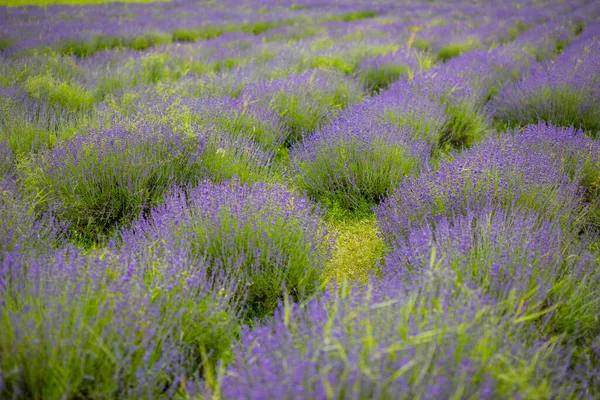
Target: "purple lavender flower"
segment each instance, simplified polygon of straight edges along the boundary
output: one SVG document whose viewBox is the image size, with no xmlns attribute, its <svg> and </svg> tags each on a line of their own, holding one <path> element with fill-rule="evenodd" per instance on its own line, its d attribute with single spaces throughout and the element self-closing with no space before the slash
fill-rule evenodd
<svg viewBox="0 0 600 400">
<path fill-rule="evenodd" d="M 205 264 L 191 261 L 184 253 L 159 254 L 146 247 L 143 252 L 133 253 L 103 251 L 86 255 L 73 248 L 51 252 L 48 256 L 20 259 L 4 259 L 0 267 L 7 286 L 0 284 L 0 309 L 1 323 L 0 348 L 3 354 L 2 371 L 3 385 L 0 389 L 2 397 L 17 395 L 50 398 L 67 397 L 93 393 L 108 397 L 142 398 L 173 397 L 178 390 L 182 379 L 187 380 L 190 395 L 201 389 L 201 375 L 209 370 L 229 347 L 236 331 L 237 307 L 231 294 L 239 289 L 231 282 L 217 277 L 208 278 Z M 61 385 L 53 385 L 57 369 L 63 372 Z"/>
<path fill-rule="evenodd" d="M 567 269 L 572 276 L 586 276 L 590 270 L 590 256 L 580 249 L 576 234 L 562 229 L 560 219 L 548 220 L 533 211 L 525 209 L 514 209 L 508 210 L 493 206 L 480 210 L 468 210 L 463 214 L 455 214 L 448 217 L 442 215 L 410 229 L 406 236 L 398 238 L 393 245 L 393 249 L 386 257 L 384 275 L 406 277 L 420 272 L 414 270 L 426 267 L 430 261 L 433 247 L 439 255 L 439 263 L 455 272 L 458 279 L 483 290 L 494 298 L 500 300 L 513 296 L 527 296 L 529 302 L 546 300 L 550 294 L 563 298 L 557 292 L 563 275 Z"/>
<path fill-rule="evenodd" d="M 417 396 L 429 399 L 451 396 L 459 391 L 463 395 L 489 398 L 521 395 L 525 393 L 569 393 L 573 391 L 573 379 L 557 373 L 563 365 L 565 359 L 544 350 L 553 343 L 533 339 L 538 332 L 517 321 L 523 315 L 513 310 L 507 311 L 506 304 L 489 299 L 479 290 L 461 283 L 451 271 L 438 266 L 409 282 L 391 279 L 364 288 L 332 287 L 325 294 L 302 305 L 287 302 L 280 307 L 272 320 L 249 329 L 243 327 L 240 342 L 234 349 L 234 360 L 221 381 L 220 394 L 229 399 L 288 398 L 292 399 L 311 398 L 324 399 L 333 397 L 356 398 L 413 398 Z M 506 385 L 501 372 L 513 368 L 517 371 L 530 367 L 528 379 Z M 538 362 L 532 364 L 527 360 L 535 354 Z M 500 367 L 494 360 L 503 360 Z M 536 307 L 527 307 L 530 313 Z"/>
<path fill-rule="evenodd" d="M 264 316 L 273 310 L 284 288 L 297 300 L 314 292 L 318 284 L 319 276 L 330 251 L 332 238 L 321 219 L 322 211 L 305 197 L 297 195 L 281 186 L 261 183 L 242 185 L 235 181 L 227 181 L 220 184 L 203 183 L 195 188 L 182 192 L 178 191 L 167 199 L 164 205 L 155 208 L 147 219 L 142 219 L 129 230 L 121 234 L 124 246 L 136 248 L 148 246 L 150 242 L 167 249 L 188 249 L 196 260 L 206 260 L 214 274 L 220 271 L 235 278 L 243 286 L 247 286 L 246 312 L 249 317 Z"/>
<path fill-rule="evenodd" d="M 423 139 L 413 138 L 414 134 L 406 127 L 399 128 L 391 123 L 382 121 L 376 113 L 372 112 L 369 104 L 352 107 L 340 116 L 305 140 L 290 153 L 292 164 L 292 172 L 296 174 L 299 187 L 310 195 L 329 204 L 334 203 L 345 208 L 367 211 L 387 195 L 404 177 L 413 173 L 428 162 L 431 146 Z"/>
<path fill-rule="evenodd" d="M 600 131 L 598 123 L 600 119 L 600 81 L 597 77 L 599 72 L 594 66 L 598 66 L 598 42 L 593 38 L 583 46 L 576 45 L 576 51 L 571 52 L 568 48 L 563 55 L 554 61 L 535 66 L 529 74 L 520 81 L 505 87 L 494 101 L 493 106 L 496 116 L 512 126 L 538 122 L 543 121 L 557 125 L 572 126 L 583 129 L 593 135 Z"/>
<path fill-rule="evenodd" d="M 383 235 L 391 244 L 398 237 L 404 234 L 415 221 L 431 221 L 439 214 L 449 216 L 459 212 L 481 210 L 492 205 L 501 205 L 511 208 L 515 205 L 526 206 L 542 214 L 552 218 L 564 218 L 568 221 L 582 210 L 582 200 L 579 194 L 579 176 L 577 170 L 569 177 L 559 157 L 542 149 L 536 150 L 537 142 L 550 140 L 551 135 L 545 135 L 546 129 L 531 129 L 524 133 L 515 132 L 512 136 L 491 137 L 466 152 L 455 155 L 451 161 L 442 162 L 436 170 L 425 173 L 418 177 L 403 180 L 393 194 L 378 207 L 377 213 Z M 558 136 L 564 135 L 570 138 L 572 131 L 553 131 Z M 535 134 L 539 135 L 539 139 L 535 139 Z"/>
</svg>

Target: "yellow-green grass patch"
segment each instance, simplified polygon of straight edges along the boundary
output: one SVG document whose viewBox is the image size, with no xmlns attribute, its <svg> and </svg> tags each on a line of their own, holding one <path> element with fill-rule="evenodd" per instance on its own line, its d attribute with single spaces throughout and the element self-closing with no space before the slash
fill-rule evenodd
<svg viewBox="0 0 600 400">
<path fill-rule="evenodd" d="M 376 220 L 374 216 L 370 216 L 362 219 L 337 222 L 333 223 L 334 227 L 337 231 L 336 244 L 333 251 L 332 257 L 328 263 L 323 273 L 323 280 L 328 281 L 334 279 L 341 281 L 345 279 L 365 281 L 369 278 L 369 274 L 378 273 L 379 266 L 379 262 L 384 255 L 385 249 L 385 244 L 378 234 L 378 230 Z"/>
</svg>

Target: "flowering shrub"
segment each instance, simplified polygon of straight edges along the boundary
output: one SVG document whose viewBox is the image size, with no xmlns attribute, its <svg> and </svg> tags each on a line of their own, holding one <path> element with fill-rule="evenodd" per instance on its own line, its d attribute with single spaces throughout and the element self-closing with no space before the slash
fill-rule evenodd
<svg viewBox="0 0 600 400">
<path fill-rule="evenodd" d="M 320 273 L 330 250 L 330 237 L 321 218 L 322 211 L 303 196 L 299 196 L 280 186 L 271 186 L 261 183 L 242 185 L 235 181 L 226 181 L 220 184 L 203 183 L 193 189 L 176 193 L 168 198 L 165 204 L 154 209 L 147 219 L 143 219 L 121 235 L 125 246 L 146 246 L 150 243 L 170 249 L 189 249 L 191 258 L 205 261 L 214 273 L 224 273 L 230 275 L 247 288 L 246 310 L 248 318 L 265 316 L 273 311 L 282 292 L 286 291 L 296 299 L 301 299 L 314 292 L 319 284 Z"/>
<path fill-rule="evenodd" d="M 424 140 L 415 139 L 407 127 L 399 128 L 390 123 L 384 122 L 367 110 L 363 111 L 360 107 L 354 107 L 303 141 L 301 145 L 291 151 L 292 171 L 298 175 L 297 182 L 300 189 L 306 190 L 308 194 L 328 204 L 337 204 L 344 208 L 367 211 L 386 196 L 404 177 L 412 174 L 427 162 L 431 148 Z"/>
</svg>

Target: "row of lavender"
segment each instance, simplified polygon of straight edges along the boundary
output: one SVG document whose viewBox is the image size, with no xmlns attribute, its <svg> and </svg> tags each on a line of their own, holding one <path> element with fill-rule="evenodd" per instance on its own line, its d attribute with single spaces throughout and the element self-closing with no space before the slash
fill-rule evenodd
<svg viewBox="0 0 600 400">
<path fill-rule="evenodd" d="M 526 25 L 579 9 L 580 15 L 585 16 L 587 9 L 580 7 L 591 2 L 580 1 L 569 4 L 555 3 L 551 5 L 526 2 L 517 7 L 496 0 L 485 5 L 485 10 L 469 2 L 458 2 L 451 5 L 437 3 L 429 4 L 383 1 L 361 3 L 342 1 L 330 4 L 305 2 L 301 4 L 289 1 L 265 2 L 255 1 L 246 5 L 235 2 L 221 2 L 217 4 L 189 1 L 176 1 L 168 4 L 160 3 L 152 5 L 111 3 L 106 5 L 53 7 L 47 8 L 38 7 L 0 8 L 4 22 L 1 28 L 2 48 L 16 53 L 32 47 L 57 46 L 60 50 L 73 51 L 80 55 L 89 55 L 95 51 L 123 46 L 135 49 L 143 49 L 172 41 L 181 42 L 215 38 L 225 33 L 239 32 L 254 35 L 267 34 L 265 38 L 271 40 L 275 37 L 300 38 L 324 31 L 345 31 L 360 26 L 363 31 L 373 29 L 392 34 L 402 33 L 409 26 L 426 24 L 427 35 L 443 42 L 458 37 L 468 28 L 479 27 L 469 36 L 472 41 L 506 40 L 513 38 Z M 372 23 L 364 24 L 362 19 L 380 17 Z M 90 41 L 92 47 L 84 46 L 84 41 Z"/>
<path fill-rule="evenodd" d="M 276 29 L 261 34 L 258 42 L 225 33 L 212 41 L 140 51 L 109 49 L 84 58 L 48 54 L 2 59 L 5 72 L 0 169 L 2 176 L 0 394 L 14 398 L 107 397 L 156 398 L 207 394 L 233 398 L 305 398 L 426 397 L 560 397 L 597 395 L 598 351 L 597 245 L 600 151 L 597 141 L 599 102 L 597 5 L 586 2 L 549 6 L 514 25 L 515 9 L 479 8 L 480 21 L 439 24 L 440 15 L 451 18 L 443 5 L 414 6 L 414 12 L 433 11 L 421 35 L 412 21 L 388 24 L 384 40 L 371 30 L 382 21 L 347 18 L 311 39 L 279 43 Z M 368 286 L 322 288 L 321 274 L 336 247 L 335 213 L 357 217 L 370 214 L 373 205 L 387 253 Z M 543 123 L 500 134 L 494 131 L 540 121 L 584 129 L 563 128 Z M 491 11 L 507 19 L 496 25 L 488 20 Z M 385 18 L 399 11 L 376 6 Z M 331 11 L 306 4 L 317 15 Z M 392 47 L 399 38 L 409 45 Z"/>
<path fill-rule="evenodd" d="M 389 250 L 381 267 L 382 275 L 361 288 L 333 287 L 325 295 L 301 304 L 283 302 L 273 320 L 243 331 L 241 343 L 236 346 L 234 363 L 222 374 L 220 390 L 226 398 L 488 398 L 520 396 L 528 398 L 597 397 L 600 346 L 598 324 L 598 259 L 589 245 L 597 236 L 599 157 L 599 143 L 573 127 L 565 128 L 541 123 L 487 138 L 429 170 L 422 154 L 432 154 L 415 131 L 401 132 L 380 122 L 382 114 L 401 119 L 404 129 L 416 118 L 426 143 L 444 143 L 444 117 L 452 119 L 455 115 L 431 111 L 432 91 L 445 92 L 456 103 L 478 104 L 494 76 L 469 71 L 470 57 L 487 62 L 470 67 L 505 72 L 489 66 L 498 59 L 478 57 L 476 53 L 463 56 L 426 75 L 397 83 L 374 99 L 348 111 L 304 142 L 299 151 L 302 167 L 311 170 L 300 179 L 317 196 L 338 196 L 350 207 L 366 195 L 375 203 L 383 198 L 375 213 Z M 597 48 L 594 25 L 555 60 L 533 66 L 525 78 L 502 89 L 490 107 L 529 113 L 506 121 L 516 125 L 562 117 L 595 135 L 597 118 L 586 119 L 580 114 L 568 114 L 562 111 L 597 112 L 598 91 Z M 422 173 L 412 178 L 397 178 L 395 172 L 409 169 L 421 165 Z M 572 89 L 572 103 L 553 96 Z M 377 190 L 387 184 L 394 188 L 390 197 Z M 389 178 L 393 183 L 377 181 L 374 176 Z M 479 139 L 459 134 L 461 141 Z M 523 102 L 511 110 L 509 101 Z M 435 84 L 423 84 L 420 80 L 435 79 Z M 452 136 L 462 130 L 450 129 Z M 467 128 L 462 133 L 477 132 Z"/>
</svg>

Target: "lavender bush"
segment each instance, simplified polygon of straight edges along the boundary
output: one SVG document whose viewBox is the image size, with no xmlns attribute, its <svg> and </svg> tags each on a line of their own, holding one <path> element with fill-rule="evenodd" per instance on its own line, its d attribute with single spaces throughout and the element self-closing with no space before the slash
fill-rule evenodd
<svg viewBox="0 0 600 400">
<path fill-rule="evenodd" d="M 156 246 L 177 249 L 188 249 L 193 260 L 203 260 L 210 265 L 209 271 L 216 274 L 222 273 L 233 276 L 248 292 L 246 314 L 248 318 L 265 316 L 273 311 L 283 291 L 287 291 L 295 299 L 300 299 L 314 292 L 318 287 L 320 273 L 330 250 L 331 235 L 321 218 L 322 210 L 307 199 L 277 185 L 272 186 L 262 183 L 243 185 L 235 181 L 226 181 L 220 184 L 205 182 L 190 190 L 175 193 L 167 199 L 164 205 L 158 207 L 128 231 L 122 233 L 122 241 L 126 247 L 148 246 L 149 242 Z"/>
<path fill-rule="evenodd" d="M 259 99 L 263 99 L 272 109 L 276 111 L 289 127 L 290 135 L 285 139 L 288 144 L 296 142 L 312 130 L 316 128 L 325 121 L 327 117 L 351 103 L 359 101 L 363 95 L 357 84 L 340 75 L 331 73 L 309 72 L 296 76 L 292 76 L 282 80 L 278 80 L 260 85 L 252 89 Z"/>
<path fill-rule="evenodd" d="M 290 158 L 292 159 L 293 173 L 298 174 L 297 183 L 300 189 L 306 190 L 308 194 L 328 204 L 364 212 L 368 212 L 372 206 L 380 201 L 406 176 L 412 174 L 428 161 L 431 148 L 424 140 L 413 139 L 413 134 L 407 127 L 399 128 L 390 123 L 382 122 L 377 115 L 357 107 L 353 107 L 303 141 L 301 145 L 291 151 Z"/>
<path fill-rule="evenodd" d="M 507 312 L 515 306 L 511 299 L 498 303 L 489 299 L 479 291 L 459 282 L 451 272 L 433 263 L 425 274 L 408 285 L 403 281 L 393 280 L 360 291 L 346 288 L 334 289 L 304 305 L 289 303 L 281 306 L 273 320 L 251 330 L 244 328 L 241 343 L 234 348 L 234 364 L 223 374 L 219 393 L 225 398 L 253 399 L 267 397 L 300 398 L 412 398 L 416 397 L 429 398 L 473 396 L 488 398 L 507 396 L 568 396 L 576 393 L 576 380 L 568 375 L 563 350 L 558 350 L 554 340 L 536 338 L 527 321 L 540 309 L 531 308 Z M 501 371 L 527 371 L 509 378 Z"/>
<path fill-rule="evenodd" d="M 490 205 L 500 205 L 510 209 L 516 205 L 526 207 L 553 218 L 569 218 L 583 212 L 579 188 L 579 170 L 571 171 L 573 175 L 569 176 L 558 155 L 549 151 L 535 151 L 539 141 L 548 141 L 552 136 L 546 134 L 546 130 L 540 128 L 498 137 L 491 137 L 468 151 L 455 155 L 451 160 L 441 163 L 438 169 L 401 182 L 389 198 L 380 205 L 377 211 L 381 224 L 383 236 L 391 241 L 405 233 L 414 222 L 431 220 L 439 214 L 449 216 L 455 213 L 471 210 L 481 210 Z M 570 137 L 573 133 L 566 130 L 556 132 L 554 127 L 554 132 Z"/>
<path fill-rule="evenodd" d="M 126 222 L 158 201 L 170 186 L 177 182 L 185 182 L 188 177 L 196 176 L 200 171 L 197 161 L 202 149 L 202 142 L 187 141 L 182 137 L 163 127 L 149 125 L 137 132 L 129 132 L 124 126 L 115 126 L 92 132 L 88 136 L 81 135 L 39 156 L 28 169 L 27 183 L 34 189 L 48 194 L 46 200 L 52 206 L 55 202 L 57 215 L 70 223 L 70 229 L 74 238 L 87 242 L 97 240 L 98 236 L 109 233 L 119 224 Z"/>
<path fill-rule="evenodd" d="M 0 365 L 2 380 L 1 397 L 38 398 L 82 397 L 126 398 L 172 397 L 182 393 L 192 393 L 202 388 L 201 378 L 206 377 L 216 360 L 225 355 L 235 334 L 236 308 L 231 292 L 238 290 L 225 280 L 207 277 L 205 265 L 192 262 L 182 253 L 161 256 L 148 250 L 140 254 L 114 254 L 109 252 L 93 255 L 85 255 L 74 249 L 49 253 L 47 257 L 4 260 L 1 267 L 2 277 L 0 311 L 0 347 L 3 355 Z"/>
<path fill-rule="evenodd" d="M 598 123 L 600 112 L 598 71 L 590 66 L 598 64 L 598 44 L 596 39 L 591 39 L 583 47 L 576 46 L 572 52 L 567 48 L 564 54 L 555 61 L 534 67 L 530 74 L 518 82 L 505 88 L 494 103 L 497 117 L 511 125 L 522 125 L 544 121 L 563 126 L 574 126 L 585 130 L 594 136 L 600 129 Z"/>
</svg>

